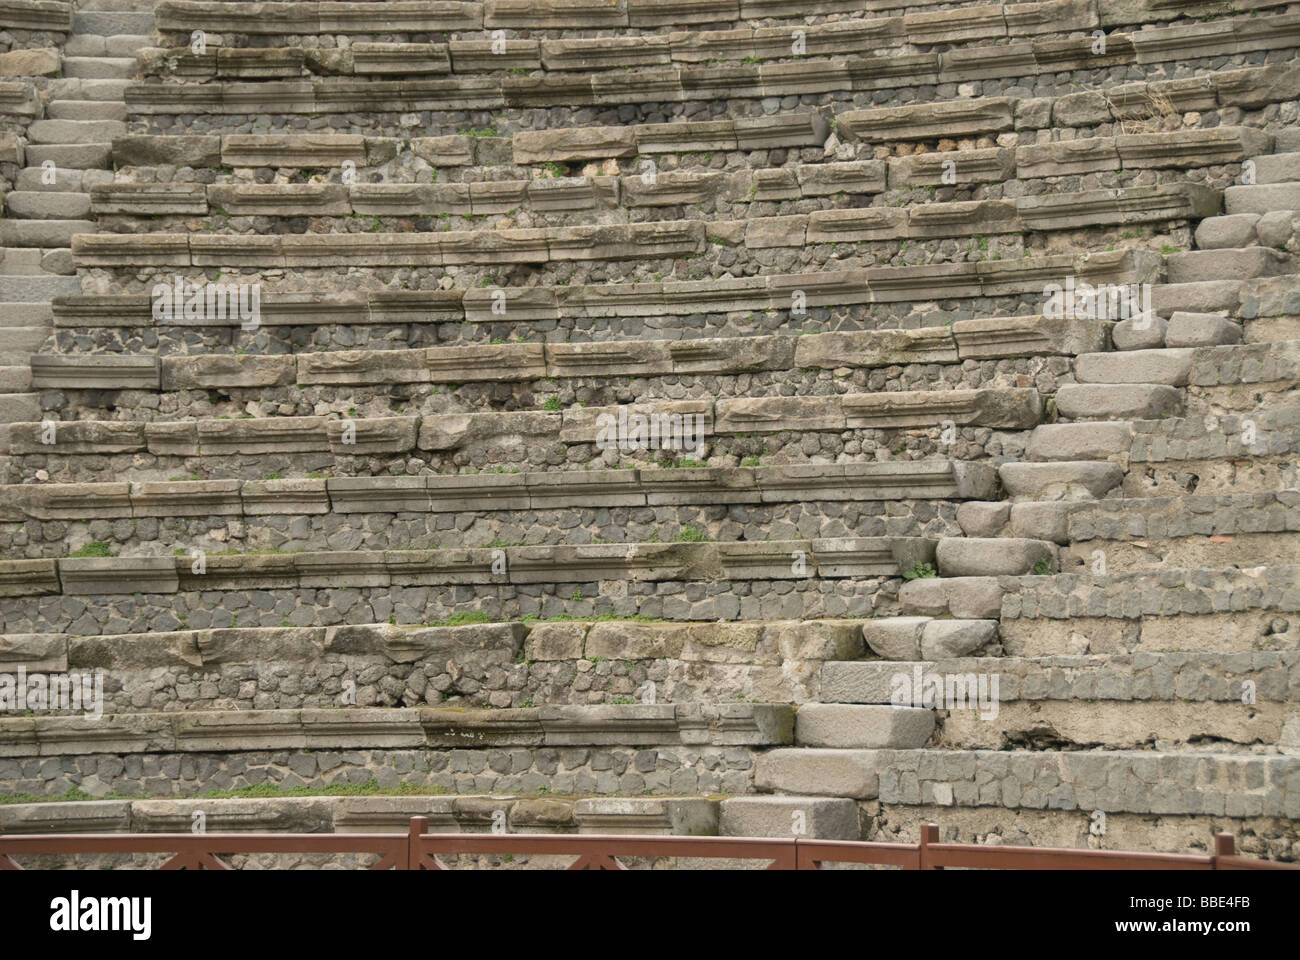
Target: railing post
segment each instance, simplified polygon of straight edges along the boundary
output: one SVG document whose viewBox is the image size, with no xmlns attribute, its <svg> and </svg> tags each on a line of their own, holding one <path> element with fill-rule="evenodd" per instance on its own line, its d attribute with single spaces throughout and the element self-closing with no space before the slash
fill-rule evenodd
<svg viewBox="0 0 1300 960">
<path fill-rule="evenodd" d="M 921 826 L 920 851 L 920 870 L 927 870 L 943 869 L 932 865 L 929 844 L 939 843 L 939 829 L 937 825 L 932 823 L 926 823 Z"/>
<path fill-rule="evenodd" d="M 1214 854 L 1212 858 L 1212 869 L 1219 869 L 1219 858 L 1235 857 L 1235 844 L 1234 835 L 1230 833 L 1219 833 L 1215 835 Z"/>
<path fill-rule="evenodd" d="M 420 836 L 428 831 L 428 817 L 415 816 L 410 819 L 408 833 L 405 865 L 400 869 L 413 870 L 418 870 L 422 861 Z"/>
</svg>

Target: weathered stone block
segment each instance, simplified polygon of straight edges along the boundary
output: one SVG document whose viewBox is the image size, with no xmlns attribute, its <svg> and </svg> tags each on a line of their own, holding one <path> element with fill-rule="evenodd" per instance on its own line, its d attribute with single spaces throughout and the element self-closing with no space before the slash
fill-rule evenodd
<svg viewBox="0 0 1300 960">
<path fill-rule="evenodd" d="M 812 703 L 801 706 L 795 716 L 795 740 L 800 746 L 817 747 L 878 749 L 883 748 L 914 749 L 925 745 L 934 729 L 935 719 L 933 711 L 921 708 L 872 705 Z"/>
<path fill-rule="evenodd" d="M 944 577 L 989 576 L 1017 576 L 1031 573 L 1038 564 L 1045 563 L 1051 571 L 1056 569 L 1056 547 L 1049 542 L 1019 538 L 1003 538 L 981 539 L 948 537 L 940 540 L 936 552 L 940 572 Z"/>
</svg>

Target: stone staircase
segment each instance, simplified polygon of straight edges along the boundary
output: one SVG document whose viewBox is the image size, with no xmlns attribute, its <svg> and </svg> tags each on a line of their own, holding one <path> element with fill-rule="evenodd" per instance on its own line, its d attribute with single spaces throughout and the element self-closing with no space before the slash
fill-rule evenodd
<svg viewBox="0 0 1300 960">
<path fill-rule="evenodd" d="M 930 820 L 955 841 L 1201 852 L 1225 829 L 1250 856 L 1299 859 L 1300 495 L 1300 14 L 1283 4 L 1049 2 L 1029 5 L 751 1 L 403 4 L 391 10 L 332 4 L 168 2 L 69 7 L 60 78 L 31 78 L 9 95 L 16 159 L 6 151 L 0 418 L 0 672 L 103 673 L 100 718 L 66 710 L 0 717 L 2 830 L 167 830 L 202 806 L 244 829 L 394 829 L 422 814 L 451 830 L 483 830 L 504 803 L 513 829 L 915 839 Z"/>
<path fill-rule="evenodd" d="M 0 327 L 4 328 L 4 349 L 0 351 L 0 425 L 43 417 L 36 393 L 31 392 L 29 357 L 40 350 L 54 333 L 50 303 L 56 296 L 80 294 L 81 288 L 69 250 L 72 236 L 98 230 L 90 214 L 90 187 L 112 182 L 111 141 L 126 132 L 125 88 L 135 74 L 135 52 L 151 44 L 152 4 L 132 0 L 106 1 L 101 9 L 85 9 L 73 15 L 71 32 L 64 34 L 62 47 L 50 59 L 60 63 L 59 73 L 41 93 L 43 117 L 28 125 L 18 149 L 16 176 L 5 196 L 0 220 Z"/>
</svg>

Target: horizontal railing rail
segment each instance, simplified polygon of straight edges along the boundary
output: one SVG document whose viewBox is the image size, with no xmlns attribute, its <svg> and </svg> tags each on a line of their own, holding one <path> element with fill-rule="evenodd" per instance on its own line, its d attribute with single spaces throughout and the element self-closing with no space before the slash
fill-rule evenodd
<svg viewBox="0 0 1300 960">
<path fill-rule="evenodd" d="M 774 870 L 809 870 L 833 863 L 862 864 L 929 870 L 949 868 L 1002 869 L 1126 870 L 1130 869 L 1199 870 L 1300 869 L 1300 865 L 1258 860 L 1237 855 L 1232 834 L 1216 834 L 1212 854 L 1191 854 L 941 843 L 937 824 L 924 824 L 919 844 L 774 838 L 494 833 L 429 834 L 427 817 L 413 817 L 407 833 L 345 834 L 122 834 L 0 835 L 0 870 L 23 870 L 13 857 L 76 855 L 172 854 L 159 869 L 232 869 L 220 857 L 243 854 L 372 854 L 379 858 L 368 870 L 446 869 L 438 856 L 481 855 L 574 857 L 567 869 L 627 869 L 617 858 L 688 858 L 697 860 L 764 861 Z"/>
</svg>

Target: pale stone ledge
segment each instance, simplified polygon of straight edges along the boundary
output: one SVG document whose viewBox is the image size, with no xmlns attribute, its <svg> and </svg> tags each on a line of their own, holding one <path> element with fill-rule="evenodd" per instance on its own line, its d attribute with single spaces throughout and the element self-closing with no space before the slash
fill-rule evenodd
<svg viewBox="0 0 1300 960">
<path fill-rule="evenodd" d="M 1045 285 L 1072 275 L 1093 284 L 1127 284 L 1159 281 L 1164 259 L 1146 251 L 1121 250 L 1075 256 L 1059 255 L 1011 260 L 875 268 L 699 281 L 603 284 L 504 289 L 511 318 L 523 322 L 571 316 L 600 318 L 687 315 L 697 313 L 789 309 L 794 291 L 804 291 L 808 306 L 817 306 L 1041 293 Z M 263 325 L 358 324 L 388 324 L 422 322 L 499 321 L 491 311 L 493 290 L 478 288 L 469 290 L 268 294 L 261 304 Z M 56 327 L 154 326 L 148 295 L 78 295 L 53 298 Z M 1240 283 L 1233 287 L 1233 304 L 1239 287 L 1258 286 L 1267 316 L 1288 314 L 1286 290 L 1265 291 L 1279 286 L 1278 279 Z M 176 326 L 227 325 L 229 321 L 175 319 Z"/>
<path fill-rule="evenodd" d="M 718 801 L 705 797 L 626 797 L 542 798 L 465 794 L 450 796 L 378 796 L 263 797 L 259 798 L 172 798 L 7 804 L 0 808 L 0 827 L 6 834 L 51 833 L 186 833 L 192 828 L 195 811 L 203 811 L 209 833 L 269 832 L 352 833 L 407 833 L 411 817 L 426 817 L 433 833 L 479 832 L 491 820 L 484 812 L 503 811 L 512 833 L 578 833 L 674 836 L 711 836 L 717 833 Z"/>
<path fill-rule="evenodd" d="M 30 82 L 18 81 L 0 80 L 0 116 L 24 118 L 39 118 L 42 114 L 43 108 L 34 84 Z"/>
<path fill-rule="evenodd" d="M 290 234 L 279 236 L 148 234 L 75 234 L 70 247 L 78 267 L 199 266 L 335 267 L 344 266 L 436 266 L 638 259 L 691 256 L 723 241 L 708 232 L 718 226 L 693 219 L 612 225 L 386 234 Z M 958 238 L 980 235 L 1019 234 L 1028 231 L 1078 230 L 1099 224 L 1133 224 L 1200 219 L 1220 212 L 1221 192 L 1198 184 L 1178 183 L 1086 191 L 1042 197 L 926 204 L 905 208 L 867 207 L 816 211 L 810 214 L 744 220 L 744 246 L 753 249 L 800 247 L 807 243 L 852 243 L 884 240 Z"/>
<path fill-rule="evenodd" d="M 720 703 L 696 704 L 561 706 L 491 710 L 444 709 L 436 707 L 269 710 L 117 714 L 94 720 L 77 716 L 0 718 L 0 757 L 61 756 L 89 753 L 225 752 L 267 750 L 484 747 L 488 746 L 697 745 L 769 746 L 793 741 L 794 710 L 787 704 Z"/>
<path fill-rule="evenodd" d="M 27 596 L 58 592 L 68 595 L 164 594 L 200 590 L 228 590 L 476 584 L 551 584 L 609 579 L 641 581 L 734 579 L 747 580 L 866 577 L 891 577 L 921 562 L 933 562 L 935 541 L 922 538 L 831 538 L 751 543 L 595 544 L 449 550 L 341 551 L 289 554 L 211 555 L 202 574 L 193 572 L 190 557 L 132 557 L 64 558 L 57 561 L 0 561 L 0 596 Z M 506 573 L 495 572 L 503 556 L 507 564 Z"/>
<path fill-rule="evenodd" d="M 73 26 L 73 4 L 57 0 L 0 0 L 0 29 L 14 29 L 47 32 L 71 33 Z"/>
</svg>

